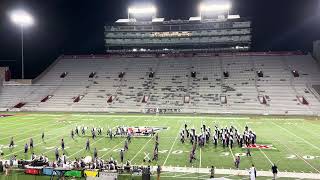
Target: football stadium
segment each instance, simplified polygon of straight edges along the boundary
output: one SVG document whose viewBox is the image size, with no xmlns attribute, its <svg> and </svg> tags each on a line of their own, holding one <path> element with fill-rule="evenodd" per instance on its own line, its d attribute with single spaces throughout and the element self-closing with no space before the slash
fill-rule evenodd
<svg viewBox="0 0 320 180">
<path fill-rule="evenodd" d="M 159 8 L 154 4 L 134 4 L 127 8 L 127 16 L 104 25 L 101 37 L 104 41 L 104 54 L 61 54 L 43 71 L 34 78 L 30 79 L 24 77 L 24 28 L 35 25 L 36 17 L 24 10 L 11 11 L 9 19 L 21 29 L 22 57 L 22 78 L 17 78 L 10 66 L 0 66 L 0 179 L 38 179 L 105 179 L 109 180 L 124 179 L 251 179 L 320 179 L 320 41 L 313 39 L 313 52 L 295 51 L 253 51 L 255 24 L 252 18 L 235 13 L 232 1 L 199 1 L 198 15 L 187 19 L 169 19 L 158 15 Z"/>
</svg>

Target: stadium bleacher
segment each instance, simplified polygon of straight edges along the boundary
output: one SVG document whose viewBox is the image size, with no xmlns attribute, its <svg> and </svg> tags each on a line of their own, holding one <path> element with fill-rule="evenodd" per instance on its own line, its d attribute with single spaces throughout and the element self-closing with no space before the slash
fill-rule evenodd
<svg viewBox="0 0 320 180">
<path fill-rule="evenodd" d="M 6 82 L 0 95 L 0 109 L 12 111 L 62 111 L 97 112 L 143 112 L 147 109 L 177 109 L 183 113 L 218 113 L 251 114 L 308 115 L 320 115 L 320 104 L 317 92 L 313 87 L 320 84 L 320 74 L 319 67 L 311 55 L 293 54 L 280 54 L 250 54 L 246 55 L 226 54 L 203 57 L 198 56 L 188 57 L 146 57 L 62 56 L 30 85 L 22 85 Z M 300 77 L 295 77 L 291 72 L 296 70 Z M 26 103 L 22 106 L 17 108 L 18 103 Z M 125 73 L 122 78 L 118 77 L 121 72 Z M 149 76 L 153 71 L 153 77 Z M 258 75 L 258 71 L 263 74 Z M 66 76 L 61 77 L 62 73 Z"/>
</svg>

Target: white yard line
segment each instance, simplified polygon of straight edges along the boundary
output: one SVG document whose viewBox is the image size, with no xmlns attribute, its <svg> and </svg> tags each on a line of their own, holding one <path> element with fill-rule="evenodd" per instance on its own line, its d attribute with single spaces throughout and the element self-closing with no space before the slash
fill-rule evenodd
<svg viewBox="0 0 320 180">
<path fill-rule="evenodd" d="M 209 176 L 210 174 L 210 168 L 201 168 L 181 167 L 168 167 L 162 166 L 163 172 L 169 172 L 176 173 L 174 172 L 181 173 L 194 173 L 203 174 L 196 177 L 191 177 L 190 178 L 197 179 L 197 177 L 202 177 Z M 320 179 L 320 174 L 316 173 L 305 173 L 285 172 L 279 172 L 278 174 L 278 178 L 285 178 L 306 179 Z M 243 170 L 227 169 L 215 169 L 215 174 L 218 175 L 229 175 L 239 177 L 243 177 L 247 178 L 249 176 L 248 174 L 248 170 L 244 169 Z M 273 175 L 271 171 L 257 171 L 257 175 L 260 177 L 273 177 Z M 154 170 L 152 171 L 155 171 L 157 167 L 155 166 L 151 168 Z M 182 177 L 181 177 L 186 179 L 190 177 Z M 160 177 L 164 177 L 166 176 L 162 176 Z M 169 174 L 168 177 L 170 177 Z M 177 178 L 181 178 L 179 177 L 177 177 Z"/>
<path fill-rule="evenodd" d="M 71 116 L 77 117 L 82 116 L 103 117 L 141 117 L 152 117 L 155 116 L 150 114 L 146 115 L 124 115 L 118 114 L 120 115 L 103 114 L 91 114 L 87 115 L 81 114 L 74 114 Z M 158 116 L 160 117 L 164 117 L 168 119 L 170 118 L 171 119 L 202 119 L 205 117 L 201 116 L 197 115 L 198 116 L 181 116 L 163 115 Z M 221 120 L 231 120 L 235 118 L 233 117 L 221 117 L 209 116 L 205 118 Z M 245 120 L 249 120 L 251 118 L 245 117 L 237 117 L 237 119 Z"/>
<path fill-rule="evenodd" d="M 233 161 L 235 161 L 235 159 L 236 159 L 234 154 L 230 146 L 228 147 L 230 151 L 233 158 Z"/>
<path fill-rule="evenodd" d="M 46 143 L 52 141 L 50 140 L 54 140 L 58 138 L 56 137 L 60 137 L 57 139 L 59 139 L 64 136 L 66 135 L 64 134 L 61 136 L 57 136 L 50 138 L 46 139 L 45 142 Z M 24 150 L 21 146 L 21 150 L 12 152 L 12 153 L 6 155 L 3 157 L 7 157 L 9 156 L 17 153 L 20 152 L 24 151 Z M 38 147 L 37 146 L 42 144 L 45 143 L 41 141 L 41 143 L 35 144 L 34 147 Z M 59 132 L 61 131 L 56 131 L 59 129 L 55 129 L 51 132 Z M 68 125 L 70 126 L 67 126 L 68 128 L 72 125 Z M 30 139 L 31 137 L 27 138 L 25 139 Z M 66 128 L 67 127 L 62 127 L 62 128 Z"/>
<path fill-rule="evenodd" d="M 49 122 L 43 119 L 40 120 L 38 121 L 39 120 L 34 121 L 30 121 L 26 120 L 29 122 L 25 123 L 17 123 L 11 126 L 0 126 L 1 128 L 5 128 L 6 129 L 2 129 L 1 132 L 11 131 L 12 129 L 16 130 L 21 129 L 30 129 L 28 128 L 32 129 L 32 127 L 36 127 L 41 125 L 42 124 L 46 124 Z M 18 126 L 17 128 L 13 128 L 14 126 Z M 37 124 L 34 124 L 35 123 Z"/>
<path fill-rule="evenodd" d="M 108 151 L 106 151 L 108 152 L 104 154 L 100 157 L 103 158 L 104 157 L 115 149 L 117 148 L 115 147 L 117 147 L 125 142 L 125 140 L 122 141 L 115 146 L 113 148 Z"/>
<path fill-rule="evenodd" d="M 101 156 L 101 158 L 105 157 L 106 155 L 110 153 L 114 150 L 119 146 L 125 142 L 125 138 L 124 140 L 120 142 L 116 145 Z M 130 124 L 131 124 L 135 123 L 138 119 L 134 119 L 136 120 L 130 122 Z M 118 125 L 117 125 L 112 128 L 112 129 L 116 128 Z M 138 118 L 140 119 L 138 120 L 142 119 L 144 118 Z M 102 119 L 101 121 L 103 121 Z"/>
<path fill-rule="evenodd" d="M 28 129 L 30 130 L 24 131 L 22 132 L 24 133 L 18 133 L 20 134 L 14 133 L 14 135 L 9 136 L 2 138 L 0 138 L 0 140 L 4 140 L 12 137 L 16 137 L 21 135 L 26 134 L 33 131 L 38 130 L 44 129 L 43 128 L 43 127 L 34 129 L 31 127 L 37 126 L 38 128 L 38 125 L 35 125 L 30 127 L 28 126 L 29 127 L 24 127 L 22 128 Z M 45 127 L 47 129 L 49 128 L 47 127 L 55 126 L 59 125 L 57 124 L 59 123 L 56 123 Z M 20 129 L 21 128 L 18 128 L 14 130 Z M 2 131 L 1 131 L 2 133 L 4 132 Z M 46 123 L 48 123 L 47 121 Z"/>
<path fill-rule="evenodd" d="M 83 148 L 78 151 L 69 156 L 70 157 L 72 157 L 77 154 L 86 149 L 84 148 Z M 101 138 L 95 141 L 91 144 L 90 145 L 90 146 L 95 144 L 105 138 L 101 137 L 99 137 Z"/>
<path fill-rule="evenodd" d="M 290 134 L 300 139 L 307 144 L 308 144 L 316 149 L 320 151 L 320 148 L 316 146 L 308 141 L 298 136 L 285 128 L 284 128 L 281 126 L 273 122 L 272 121 L 273 124 L 284 130 Z"/>
<path fill-rule="evenodd" d="M 259 148 L 260 151 L 266 158 L 270 163 L 272 166 L 273 164 L 273 163 L 270 159 L 266 154 L 266 153 Z"/>
<path fill-rule="evenodd" d="M 209 178 L 205 178 L 191 177 L 183 177 L 169 176 L 161 176 L 159 177 L 167 178 L 171 178 L 184 179 L 198 179 L 205 180 Z"/>
<path fill-rule="evenodd" d="M 272 166 L 273 164 L 273 162 L 271 160 L 262 149 L 259 148 L 259 150 L 270 163 Z M 236 122 L 238 126 L 239 124 L 241 128 L 241 124 L 237 121 Z M 241 130 L 240 128 L 239 130 Z"/>
<path fill-rule="evenodd" d="M 290 149 L 287 145 L 283 144 L 281 145 L 283 145 L 290 151 L 293 153 L 307 164 L 313 169 L 317 172 L 320 173 L 320 171 L 316 168 L 313 166 L 307 161 L 302 157 L 293 151 L 291 150 Z"/>
<path fill-rule="evenodd" d="M 35 138 L 33 137 L 40 137 L 41 133 L 40 133 L 36 136 L 29 137 L 22 139 L 18 140 L 18 141 L 14 141 L 16 145 L 17 142 L 19 142 L 29 140 L 29 139 L 34 138 L 33 140 L 35 140 Z M 47 131 L 50 132 L 52 131 L 53 132 L 55 132 L 57 130 L 67 128 L 65 127 L 59 127 L 61 128 L 54 129 L 50 131 Z M 7 139 L 11 137 L 10 135 Z M 49 134 L 44 134 L 47 135 Z"/>
<path fill-rule="evenodd" d="M 280 140 L 279 142 L 280 144 L 284 146 L 287 150 L 294 154 L 300 159 L 303 161 L 313 169 L 317 172 L 320 173 L 320 171 L 313 166 L 307 161 L 295 152 L 291 149 L 293 148 L 288 147 L 286 144 L 281 142 Z"/>
<path fill-rule="evenodd" d="M 190 174 L 194 174 L 194 172 L 187 172 L 189 173 L 184 173 L 172 176 L 172 178 L 177 178 L 183 176 L 189 175 Z M 198 175 L 197 177 L 199 177 Z M 207 176 L 207 175 L 206 174 L 206 176 Z"/>
<path fill-rule="evenodd" d="M 165 160 L 162 166 L 166 166 L 165 165 L 170 155 L 177 140 L 179 136 L 179 132 L 181 128 L 179 127 L 176 138 L 175 139 L 171 147 Z"/>
<path fill-rule="evenodd" d="M 70 155 L 69 157 L 72 157 L 77 154 L 86 149 L 84 148 L 83 148 L 78 151 Z M 101 138 L 95 141 L 91 144 L 89 145 L 91 146 L 95 144 L 105 138 L 103 137 L 99 137 Z M 88 121 L 88 119 L 81 119 L 82 124 L 83 123 L 87 123 L 85 122 Z M 98 120 L 101 121 L 105 121 L 102 119 Z"/>
<path fill-rule="evenodd" d="M 134 157 L 130 160 L 130 162 L 134 162 L 132 161 L 139 155 L 137 154 L 141 154 L 140 153 L 146 146 L 153 138 L 152 136 L 144 145 L 138 152 L 139 153 L 136 153 Z"/>
<path fill-rule="evenodd" d="M 301 126 L 294 124 L 294 126 L 304 131 L 305 132 L 306 132 L 312 135 L 312 136 L 316 136 L 320 138 L 320 134 L 318 133 L 314 133 L 316 132 L 311 131 L 311 129 L 306 130 L 306 129 L 301 127 Z"/>
</svg>

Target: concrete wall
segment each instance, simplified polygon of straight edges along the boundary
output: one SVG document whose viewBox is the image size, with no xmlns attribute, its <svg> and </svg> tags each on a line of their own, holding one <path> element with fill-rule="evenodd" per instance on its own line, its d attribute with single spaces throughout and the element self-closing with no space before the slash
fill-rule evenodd
<svg viewBox="0 0 320 180">
<path fill-rule="evenodd" d="M 13 79 L 10 81 L 13 81 L 17 83 L 27 85 L 31 85 L 32 83 L 32 79 Z"/>
<path fill-rule="evenodd" d="M 4 78 L 5 76 L 5 70 L 8 68 L 6 67 L 0 67 L 0 78 Z"/>
<path fill-rule="evenodd" d="M 318 41 L 314 41 L 313 46 L 313 55 L 318 61 L 319 63 L 320 61 L 320 40 L 316 40 Z"/>
<path fill-rule="evenodd" d="M 5 76 L 5 72 L 8 67 L 0 67 L 0 88 L 3 84 Z"/>
</svg>

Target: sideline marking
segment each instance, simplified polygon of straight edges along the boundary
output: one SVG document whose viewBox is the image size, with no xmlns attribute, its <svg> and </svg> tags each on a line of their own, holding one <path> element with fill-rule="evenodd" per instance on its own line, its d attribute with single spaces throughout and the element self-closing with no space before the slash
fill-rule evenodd
<svg viewBox="0 0 320 180">
<path fill-rule="evenodd" d="M 308 141 L 307 141 L 304 139 L 298 136 L 285 128 L 284 128 L 281 126 L 273 122 L 272 121 L 273 124 L 286 131 L 291 134 L 300 139 L 311 146 L 320 151 L 320 148 L 316 146 Z"/>
<path fill-rule="evenodd" d="M 172 145 L 166 158 L 162 166 L 166 166 L 165 165 L 169 157 L 172 152 L 174 146 L 179 136 L 179 132 L 182 126 L 178 128 L 177 136 L 176 136 L 175 140 Z"/>
</svg>

